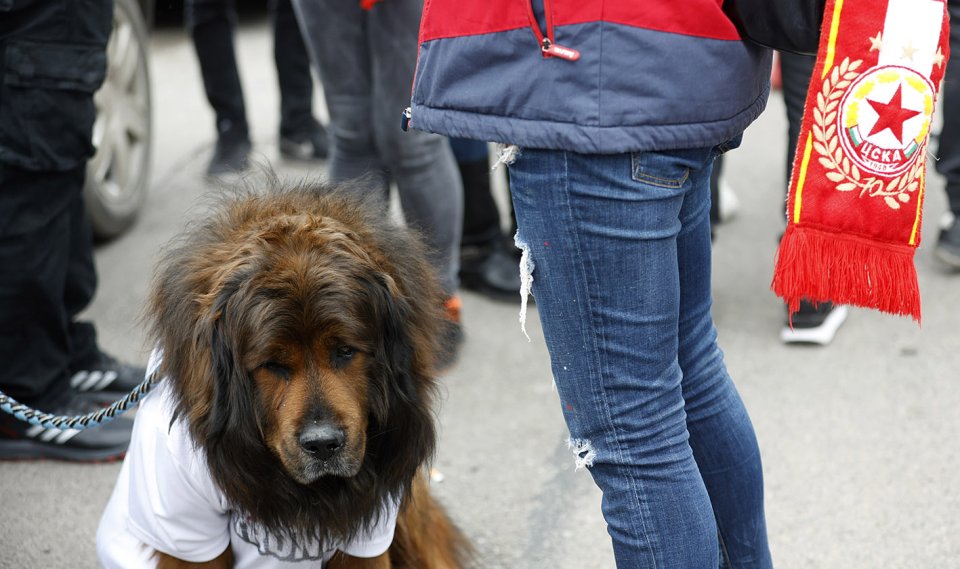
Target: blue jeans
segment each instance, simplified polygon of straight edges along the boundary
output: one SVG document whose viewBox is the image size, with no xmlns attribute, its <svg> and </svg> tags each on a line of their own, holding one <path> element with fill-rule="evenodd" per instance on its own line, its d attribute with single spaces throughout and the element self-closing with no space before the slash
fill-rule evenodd
<svg viewBox="0 0 960 569">
<path fill-rule="evenodd" d="M 613 155 L 586 155 L 554 150 L 524 150 L 510 168 L 510 182 L 519 226 L 518 237 L 533 259 L 533 287 L 575 460 L 588 469 L 603 493 L 602 506 L 619 568 L 716 569 L 722 561 L 735 568 L 771 568 L 764 516 L 762 471 L 758 446 L 748 414 L 726 370 L 711 315 L 711 264 L 709 179 L 712 161 L 724 148 L 712 148 Z"/>
<path fill-rule="evenodd" d="M 445 137 L 420 131 L 403 132 L 400 127 L 401 112 L 410 104 L 410 92 L 416 64 L 418 34 L 422 2 L 418 0 L 392 0 L 377 4 L 369 11 L 362 10 L 358 1 L 351 0 L 293 0 L 294 5 L 308 47 L 318 67 L 331 120 L 330 127 L 332 138 L 329 176 L 332 181 L 349 180 L 372 174 L 371 179 L 387 196 L 391 180 L 396 182 L 405 221 L 420 231 L 427 242 L 430 262 L 438 272 L 441 286 L 448 295 L 456 292 L 458 287 L 459 253 L 463 213 L 462 184 L 453 154 Z"/>
</svg>

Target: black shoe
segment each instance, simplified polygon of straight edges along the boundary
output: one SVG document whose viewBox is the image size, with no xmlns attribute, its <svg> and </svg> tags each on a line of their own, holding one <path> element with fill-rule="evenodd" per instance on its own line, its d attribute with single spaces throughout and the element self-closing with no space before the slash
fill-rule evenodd
<svg viewBox="0 0 960 569">
<path fill-rule="evenodd" d="M 329 151 L 329 144 L 327 132 L 318 122 L 315 129 L 303 135 L 289 136 L 280 135 L 279 148 L 281 156 L 287 159 L 303 161 L 313 161 L 327 158 Z"/>
<path fill-rule="evenodd" d="M 940 231 L 939 237 L 934 252 L 936 257 L 944 263 L 954 269 L 960 269 L 960 216 L 954 216 L 952 222 L 946 227 Z"/>
<path fill-rule="evenodd" d="M 460 283 L 463 288 L 477 292 L 492 299 L 504 301 L 521 301 L 520 290 L 521 286 L 519 262 L 514 255 L 506 251 L 501 246 L 472 248 L 461 247 Z"/>
<path fill-rule="evenodd" d="M 117 460 L 123 457 L 129 445 L 133 423 L 128 417 L 118 417 L 108 423 L 82 430 L 59 430 L 30 424 L 0 411 L 0 460 L 29 460 L 50 459 L 80 462 L 101 462 Z M 65 403 L 40 410 L 56 415 L 77 416 L 97 411 L 102 408 L 100 400 L 86 394 L 71 394 Z"/>
<path fill-rule="evenodd" d="M 826 345 L 832 341 L 837 331 L 846 319 L 848 312 L 847 307 L 842 305 L 835 305 L 829 302 L 824 302 L 817 304 L 802 300 L 798 311 L 792 315 L 792 320 L 789 314 L 787 322 L 780 334 L 781 340 L 785 343 L 802 343 Z"/>
<path fill-rule="evenodd" d="M 214 154 L 207 168 L 207 174 L 208 178 L 225 180 L 241 174 L 249 168 L 249 157 L 252 147 L 248 138 L 239 136 L 224 135 L 219 137 L 214 150 Z"/>
<path fill-rule="evenodd" d="M 70 371 L 71 377 L 70 384 L 73 389 L 80 393 L 101 393 L 115 395 L 117 399 L 133 390 L 145 379 L 146 372 L 145 368 L 124 363 L 103 352 L 98 350 L 93 356 L 85 360 L 72 364 Z"/>
</svg>

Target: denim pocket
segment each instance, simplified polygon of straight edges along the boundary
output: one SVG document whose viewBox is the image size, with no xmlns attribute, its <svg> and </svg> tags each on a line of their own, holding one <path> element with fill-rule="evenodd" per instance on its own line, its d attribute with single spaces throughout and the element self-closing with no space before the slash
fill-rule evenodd
<svg viewBox="0 0 960 569">
<path fill-rule="evenodd" d="M 700 170 L 709 165 L 715 157 L 716 146 L 701 148 L 655 151 L 635 152 L 631 153 L 632 173 L 633 180 L 647 185 L 667 189 L 677 190 L 682 189 L 692 172 Z"/>
<path fill-rule="evenodd" d="M 632 179 L 645 184 L 666 189 L 680 189 L 690 176 L 691 165 L 682 160 L 678 160 L 675 151 L 648 151 L 631 153 Z"/>
<path fill-rule="evenodd" d="M 5 103 L 0 108 L 0 161 L 29 170 L 68 170 L 81 165 L 94 151 L 91 139 L 92 126 L 96 115 L 93 94 L 103 82 L 106 72 L 106 55 L 102 47 L 27 41 L 9 41 L 6 48 L 0 91 L 0 99 Z"/>
</svg>

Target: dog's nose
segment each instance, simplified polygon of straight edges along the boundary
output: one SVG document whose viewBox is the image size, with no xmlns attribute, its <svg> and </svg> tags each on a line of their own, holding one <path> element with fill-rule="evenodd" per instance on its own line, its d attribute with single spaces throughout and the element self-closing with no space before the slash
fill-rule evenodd
<svg viewBox="0 0 960 569">
<path fill-rule="evenodd" d="M 346 436 L 342 429 L 334 425 L 328 424 L 316 424 L 306 427 L 300 434 L 299 441 L 302 448 L 307 452 L 318 459 L 323 460 L 328 460 L 341 450 L 345 443 Z"/>
</svg>

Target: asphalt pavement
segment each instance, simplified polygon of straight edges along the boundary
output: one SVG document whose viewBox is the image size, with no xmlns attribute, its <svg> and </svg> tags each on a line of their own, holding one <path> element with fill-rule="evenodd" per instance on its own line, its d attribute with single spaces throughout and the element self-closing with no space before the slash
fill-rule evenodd
<svg viewBox="0 0 960 569">
<path fill-rule="evenodd" d="M 782 98 L 775 92 L 764 115 L 746 132 L 742 147 L 728 156 L 724 177 L 741 201 L 737 215 L 719 228 L 714 257 L 714 312 L 728 366 L 753 417 L 763 454 L 770 539 L 776 566 L 782 569 L 960 568 L 960 274 L 943 270 L 932 255 L 938 221 L 945 210 L 942 179 L 931 171 L 928 177 L 922 245 L 916 257 L 923 300 L 923 324 L 855 308 L 830 347 L 783 346 L 777 337 L 785 316 L 781 303 L 769 290 L 777 237 L 782 230 L 784 161 L 786 128 Z M 445 477 L 433 489 L 480 551 L 480 567 L 492 569 L 600 569 L 614 566 L 597 490 L 585 470 L 575 471 L 534 306 L 527 322 L 529 343 L 518 325 L 519 303 L 495 302 L 465 291 L 463 312 L 467 338 L 459 364 L 443 381 L 441 442 L 435 466 Z M 128 234 L 96 250 L 101 286 L 86 316 L 97 323 L 103 348 L 125 359 L 144 363 L 148 349 L 140 316 L 157 254 L 187 219 L 203 212 L 202 197 L 210 190 L 201 177 L 214 145 L 213 118 L 204 98 L 193 50 L 181 29 L 155 30 L 152 42 L 155 136 L 151 189 L 143 214 Z M 94 531 L 120 465 L 78 465 L 50 462 L 0 463 L 0 568 L 95 568 Z M 276 133 L 279 107 L 269 28 L 264 19 L 243 25 L 238 36 L 239 58 L 258 161 L 291 178 L 323 175 L 323 167 L 294 166 L 278 160 Z"/>
</svg>

